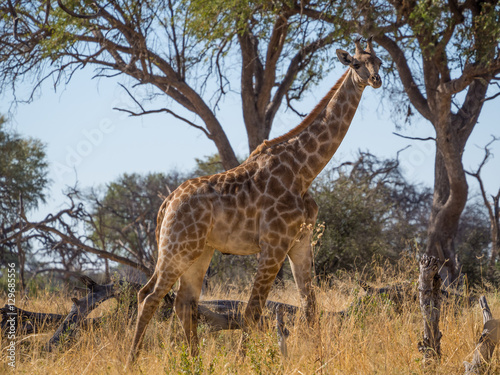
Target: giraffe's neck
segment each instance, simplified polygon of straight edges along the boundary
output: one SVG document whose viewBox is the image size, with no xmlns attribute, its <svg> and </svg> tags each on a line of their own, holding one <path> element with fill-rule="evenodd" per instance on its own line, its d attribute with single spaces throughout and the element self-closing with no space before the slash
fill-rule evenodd
<svg viewBox="0 0 500 375">
<path fill-rule="evenodd" d="M 293 140 L 289 144 L 288 150 L 294 153 L 297 167 L 296 175 L 299 179 L 300 189 L 305 192 L 309 187 L 316 176 L 320 173 L 330 160 L 336 151 L 347 132 L 360 101 L 364 87 L 355 82 L 352 70 L 350 70 L 339 88 L 330 100 L 324 109 L 319 113 L 318 117 Z"/>
</svg>

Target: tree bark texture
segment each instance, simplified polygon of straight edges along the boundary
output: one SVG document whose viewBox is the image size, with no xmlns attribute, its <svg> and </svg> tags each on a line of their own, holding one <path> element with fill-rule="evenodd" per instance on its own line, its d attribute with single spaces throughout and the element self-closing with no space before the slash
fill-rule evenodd
<svg viewBox="0 0 500 375">
<path fill-rule="evenodd" d="M 419 297 L 424 326 L 424 334 L 423 341 L 418 343 L 418 349 L 424 354 L 424 364 L 427 364 L 435 360 L 440 358 L 441 354 L 440 340 L 442 335 L 439 329 L 439 325 L 442 295 L 441 290 L 442 281 L 438 272 L 439 266 L 438 258 L 428 256 L 424 254 L 420 262 L 419 289 Z"/>
</svg>

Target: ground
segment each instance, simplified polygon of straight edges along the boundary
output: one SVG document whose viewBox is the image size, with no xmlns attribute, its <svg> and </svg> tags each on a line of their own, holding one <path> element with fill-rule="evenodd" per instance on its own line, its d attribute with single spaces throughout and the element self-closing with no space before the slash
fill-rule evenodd
<svg viewBox="0 0 500 375">
<path fill-rule="evenodd" d="M 382 265 L 372 275 L 341 273 L 317 287 L 318 304 L 322 313 L 320 320 L 320 337 L 307 337 L 307 328 L 299 321 L 294 325 L 287 321 L 290 335 L 287 341 L 289 356 L 287 360 L 281 357 L 275 327 L 271 326 L 265 331 L 254 332 L 249 340 L 245 357 L 238 356 L 237 348 L 241 335 L 240 331 L 209 333 L 206 327 L 200 326 L 200 357 L 191 359 L 185 346 L 182 331 L 176 317 L 163 321 L 157 317 L 148 326 L 143 347 L 136 366 L 127 372 L 131 374 L 425 374 L 464 374 L 463 361 L 470 361 L 482 328 L 482 312 L 477 303 L 468 308 L 454 303 L 444 305 L 441 320 L 442 339 L 441 344 L 443 355 L 440 362 L 431 368 L 424 369 L 417 344 L 422 337 L 422 319 L 418 303 L 410 299 L 400 308 L 383 296 L 368 300 L 346 318 L 330 317 L 324 312 L 343 310 L 364 293 L 355 280 L 368 277 L 372 286 L 381 286 L 407 281 L 416 290 L 417 263 L 403 267 L 399 266 L 389 271 Z M 108 314 L 115 309 L 115 303 L 109 302 L 102 305 L 93 315 L 109 314 L 107 320 L 98 329 L 80 334 L 74 344 L 65 350 L 53 353 L 44 352 L 43 347 L 53 332 L 18 338 L 16 349 L 16 368 L 8 374 L 122 374 L 132 338 L 135 320 L 127 318 L 126 313 Z M 38 294 L 19 306 L 27 310 L 63 313 L 69 311 L 71 304 L 68 295 L 40 290 Z M 247 299 L 250 289 L 230 287 L 215 286 L 203 299 L 229 298 L 234 299 Z M 298 305 L 298 295 L 291 281 L 285 283 L 285 288 L 273 290 L 270 296 L 272 300 Z M 500 298 L 496 292 L 489 292 L 485 285 L 479 292 L 485 292 L 494 317 L 500 317 Z M 496 349 L 491 366 L 492 373 L 500 372 L 500 358 Z M 9 370 L 4 349 L 1 355 L 0 372 L 5 374 Z M 4 340 L 1 348 L 7 347 Z"/>
</svg>

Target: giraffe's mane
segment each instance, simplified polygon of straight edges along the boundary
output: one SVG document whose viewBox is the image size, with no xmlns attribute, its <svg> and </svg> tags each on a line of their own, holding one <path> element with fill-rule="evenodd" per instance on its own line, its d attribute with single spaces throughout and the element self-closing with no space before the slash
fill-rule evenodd
<svg viewBox="0 0 500 375">
<path fill-rule="evenodd" d="M 271 140 L 265 140 L 249 155 L 248 159 L 259 154 L 267 148 L 277 144 L 281 143 L 290 139 L 297 135 L 311 124 L 323 110 L 331 99 L 335 93 L 340 87 L 344 81 L 346 76 L 350 69 L 347 69 L 334 85 L 307 116 L 303 119 L 301 123 L 286 133 Z"/>
</svg>

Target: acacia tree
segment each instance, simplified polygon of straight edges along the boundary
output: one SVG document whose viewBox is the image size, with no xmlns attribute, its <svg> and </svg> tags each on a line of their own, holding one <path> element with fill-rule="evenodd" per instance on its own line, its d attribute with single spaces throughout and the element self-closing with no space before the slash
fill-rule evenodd
<svg viewBox="0 0 500 375">
<path fill-rule="evenodd" d="M 269 135 L 275 115 L 285 96 L 288 103 L 299 98 L 304 91 L 323 76 L 321 61 L 325 47 L 334 42 L 338 30 L 309 19 L 293 12 L 286 3 L 259 1 L 231 1 L 221 0 L 217 2 L 170 0 L 137 1 L 119 0 L 109 2 L 91 1 L 54 1 L 0 0 L 0 59 L 1 87 L 14 84 L 29 74 L 35 78 L 37 88 L 46 78 L 52 77 L 57 85 L 68 81 L 76 69 L 89 65 L 94 67 L 98 77 L 122 76 L 131 78 L 126 89 L 137 105 L 137 109 L 121 109 L 133 115 L 164 112 L 201 131 L 215 143 L 225 170 L 239 164 L 216 113 L 221 97 L 234 89 L 231 67 L 237 62 L 241 64 L 240 85 L 243 115 L 251 151 Z M 158 95 L 172 99 L 159 108 L 146 109 L 148 99 L 155 98 L 154 103 L 158 103 Z M 149 89 L 149 97 L 135 97 L 132 85 L 142 85 Z M 240 58 L 234 51 L 240 49 Z"/>
<path fill-rule="evenodd" d="M 459 272 L 459 261 L 456 256 L 454 241 L 460 217 L 467 200 L 468 188 L 462 160 L 463 151 L 471 133 L 476 125 L 484 103 L 500 94 L 486 94 L 493 84 L 498 87 L 500 68 L 499 42 L 500 38 L 500 6 L 498 1 L 457 0 L 447 1 L 430 0 L 424 1 L 348 1 L 338 4 L 327 1 L 295 3 L 295 12 L 336 25 L 341 25 L 345 33 L 359 32 L 365 35 L 373 35 L 375 41 L 386 53 L 385 59 L 388 63 L 387 73 L 394 78 L 390 83 L 389 97 L 397 113 L 405 113 L 407 120 L 416 110 L 421 117 L 431 123 L 435 131 L 436 144 L 434 194 L 428 229 L 427 253 L 438 257 L 443 264 L 441 275 L 448 283 L 457 277 Z"/>
</svg>

